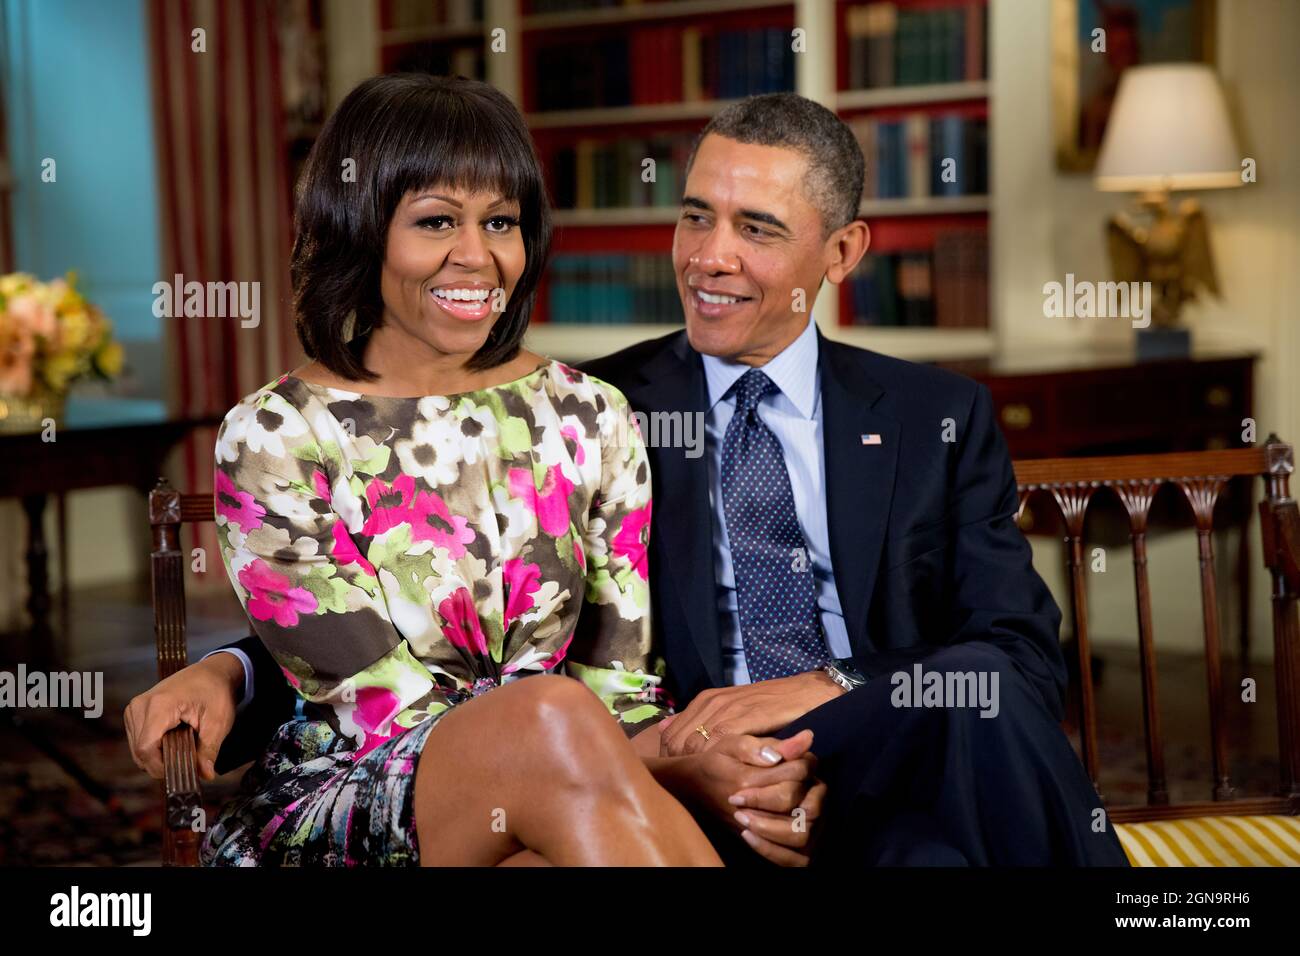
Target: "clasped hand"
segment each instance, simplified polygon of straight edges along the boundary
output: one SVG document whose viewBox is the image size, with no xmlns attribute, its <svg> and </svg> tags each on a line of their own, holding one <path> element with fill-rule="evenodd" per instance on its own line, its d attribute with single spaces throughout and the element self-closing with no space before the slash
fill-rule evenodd
<svg viewBox="0 0 1300 956">
<path fill-rule="evenodd" d="M 819 816 L 827 785 L 815 777 L 816 758 L 811 750 L 813 735 L 809 729 L 784 740 L 759 737 L 776 731 L 845 691 L 819 670 L 786 678 L 700 692 L 682 713 L 666 718 L 659 725 L 660 756 L 697 756 L 702 758 L 700 773 L 703 802 L 714 814 L 729 823 L 761 856 L 783 865 L 806 865 L 816 820 Z"/>
<path fill-rule="evenodd" d="M 691 802 L 720 819 L 741 836 L 755 852 L 773 862 L 784 866 L 803 866 L 808 864 L 814 825 L 820 813 L 827 786 L 815 776 L 817 758 L 811 751 L 813 731 L 805 730 L 785 740 L 741 734 L 728 735 L 704 752 L 681 758 L 692 765 L 690 780 Z"/>
<path fill-rule="evenodd" d="M 678 756 L 702 752 L 714 746 L 727 736 L 738 734 L 761 735 L 774 733 L 819 706 L 843 694 L 844 690 L 820 670 L 789 677 L 736 686 L 708 689 L 699 693 L 681 713 L 665 718 L 660 725 L 660 756 Z"/>
</svg>

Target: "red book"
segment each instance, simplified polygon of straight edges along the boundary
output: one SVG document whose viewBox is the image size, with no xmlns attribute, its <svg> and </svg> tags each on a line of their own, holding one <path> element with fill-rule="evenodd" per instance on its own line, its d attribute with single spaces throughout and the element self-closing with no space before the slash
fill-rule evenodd
<svg viewBox="0 0 1300 956">
<path fill-rule="evenodd" d="M 652 73 L 654 56 L 653 37 L 647 31 L 637 30 L 632 33 L 629 48 L 631 59 L 631 69 L 632 105 L 643 105 L 655 102 Z"/>
<path fill-rule="evenodd" d="M 983 60 L 984 46 L 982 7 L 977 3 L 969 3 L 965 9 L 965 20 L 964 24 L 965 44 L 964 58 L 965 62 L 965 80 L 972 81 L 983 79 L 985 71 Z"/>
<path fill-rule="evenodd" d="M 650 76 L 652 93 L 650 102 L 657 103 L 664 103 L 670 100 L 667 87 L 668 77 L 666 69 L 665 46 L 667 31 L 663 28 L 654 28 L 646 31 L 650 36 L 651 62 Z"/>
<path fill-rule="evenodd" d="M 680 102 L 683 98 L 683 82 L 681 30 L 674 27 L 665 27 L 663 31 L 663 58 L 665 81 L 665 102 Z"/>
</svg>

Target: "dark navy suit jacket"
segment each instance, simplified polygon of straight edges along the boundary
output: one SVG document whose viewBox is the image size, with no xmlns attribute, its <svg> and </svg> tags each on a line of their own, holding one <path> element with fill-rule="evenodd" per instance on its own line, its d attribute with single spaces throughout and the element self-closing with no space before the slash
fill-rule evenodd
<svg viewBox="0 0 1300 956">
<path fill-rule="evenodd" d="M 886 674 L 949 644 L 977 640 L 1003 649 L 1058 721 L 1062 718 L 1066 671 L 1058 640 L 1061 612 L 1031 563 L 1031 549 L 1014 521 L 1019 501 L 1009 452 L 996 423 L 989 389 L 961 375 L 829 341 L 818 334 L 825 481 L 833 574 L 857 668 L 870 678 Z M 667 687 L 679 709 L 702 690 L 724 684 L 712 551 L 712 527 L 706 458 L 684 447 L 649 447 L 655 505 L 649 554 L 653 629 L 667 660 Z M 636 412 L 707 412 L 704 366 L 682 331 L 583 364 L 582 369 L 621 389 Z M 221 750 L 219 771 L 255 758 L 278 725 L 292 715 L 293 692 L 260 642 L 251 636 L 238 644 L 255 663 L 255 695 Z"/>
</svg>

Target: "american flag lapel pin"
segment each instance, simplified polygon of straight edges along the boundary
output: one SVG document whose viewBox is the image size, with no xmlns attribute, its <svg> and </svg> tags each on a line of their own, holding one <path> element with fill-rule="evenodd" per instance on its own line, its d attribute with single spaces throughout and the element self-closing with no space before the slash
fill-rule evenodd
<svg viewBox="0 0 1300 956">
<path fill-rule="evenodd" d="M 881 435 L 877 433 L 861 434 L 861 441 L 862 445 L 882 445 Z"/>
</svg>

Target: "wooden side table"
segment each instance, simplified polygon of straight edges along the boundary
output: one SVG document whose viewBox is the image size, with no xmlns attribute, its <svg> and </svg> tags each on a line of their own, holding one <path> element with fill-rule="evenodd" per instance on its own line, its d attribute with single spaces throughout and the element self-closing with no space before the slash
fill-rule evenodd
<svg viewBox="0 0 1300 956">
<path fill-rule="evenodd" d="M 0 460 L 16 465 L 0 469 L 0 497 L 20 497 L 26 518 L 28 590 L 26 608 L 30 616 L 28 659 L 34 666 L 52 665 L 55 633 L 51 625 L 48 565 L 49 550 L 44 531 L 44 514 L 50 494 L 58 496 L 61 518 L 63 507 L 62 496 L 71 490 L 129 484 L 146 496 L 160 474 L 169 450 L 195 428 L 220 425 L 221 417 L 173 418 L 164 415 L 126 416 L 116 421 L 100 412 L 89 411 L 79 416 L 70 408 L 67 423 L 56 430 L 53 441 L 43 441 L 41 433 L 0 434 Z M 60 521 L 60 560 L 66 592 L 66 538 Z"/>
</svg>

